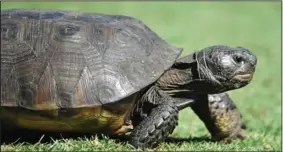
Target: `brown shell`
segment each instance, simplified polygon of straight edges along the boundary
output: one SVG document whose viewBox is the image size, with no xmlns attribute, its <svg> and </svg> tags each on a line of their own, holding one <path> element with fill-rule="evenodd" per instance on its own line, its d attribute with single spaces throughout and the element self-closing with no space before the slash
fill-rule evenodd
<svg viewBox="0 0 283 152">
<path fill-rule="evenodd" d="M 174 62 L 179 56 L 182 50 L 172 46 L 167 43 L 158 36 L 139 20 L 130 17 L 98 14 L 81 13 L 62 11 L 42 11 L 34 9 L 10 9 L 12 10 L 1 10 L 1 107 L 22 107 L 35 110 L 51 110 L 63 108 L 78 108 L 99 106 L 110 103 L 114 103 L 135 93 L 154 82 L 163 74 L 165 70 L 171 67 Z"/>
</svg>

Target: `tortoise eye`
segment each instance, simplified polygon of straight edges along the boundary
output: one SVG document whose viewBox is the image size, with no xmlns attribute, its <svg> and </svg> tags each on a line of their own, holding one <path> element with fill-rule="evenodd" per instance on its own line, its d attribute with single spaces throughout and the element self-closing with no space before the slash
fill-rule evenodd
<svg viewBox="0 0 283 152">
<path fill-rule="evenodd" d="M 244 58 L 242 56 L 234 55 L 233 58 L 234 62 L 236 62 L 238 64 L 243 64 L 244 62 Z"/>
<path fill-rule="evenodd" d="M 71 36 L 78 32 L 80 29 L 78 26 L 70 25 L 63 25 L 59 26 L 59 30 L 58 28 L 60 34 L 64 36 Z"/>
</svg>

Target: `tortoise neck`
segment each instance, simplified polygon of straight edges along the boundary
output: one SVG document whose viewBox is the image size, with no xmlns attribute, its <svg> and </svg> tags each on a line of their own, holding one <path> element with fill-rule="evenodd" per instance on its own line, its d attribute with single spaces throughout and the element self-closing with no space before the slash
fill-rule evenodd
<svg viewBox="0 0 283 152">
<path fill-rule="evenodd" d="M 179 97 L 181 98 L 191 94 L 208 94 L 206 93 L 212 94 L 222 92 L 225 90 L 229 89 L 221 84 L 211 73 L 208 69 L 203 66 L 196 63 L 181 63 L 175 62 L 177 63 L 173 66 L 160 77 L 157 81 L 156 86 L 168 94 L 173 97 Z"/>
<path fill-rule="evenodd" d="M 190 89 L 189 84 L 198 78 L 198 74 L 194 71 L 198 70 L 196 68 L 196 66 L 186 66 L 186 68 L 179 64 L 180 65 L 175 65 L 163 74 L 158 80 L 156 84 L 158 88 L 168 93 L 169 95 L 174 96 L 178 94 L 178 95 L 182 92 L 186 92 L 186 93 L 195 91 L 191 87 Z"/>
<path fill-rule="evenodd" d="M 174 65 L 159 78 L 156 84 L 159 88 L 170 95 L 174 97 L 182 97 L 191 94 L 215 93 L 219 92 L 224 89 L 220 82 L 218 82 L 211 72 L 208 67 L 203 65 L 203 64 L 196 60 L 196 53 L 193 53 L 193 54 L 183 57 L 177 60 Z"/>
</svg>

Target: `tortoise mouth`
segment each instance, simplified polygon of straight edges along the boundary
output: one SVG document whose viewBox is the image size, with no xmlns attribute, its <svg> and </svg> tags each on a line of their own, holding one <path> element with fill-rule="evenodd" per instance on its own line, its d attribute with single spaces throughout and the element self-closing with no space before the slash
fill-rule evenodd
<svg viewBox="0 0 283 152">
<path fill-rule="evenodd" d="M 253 74 L 252 73 L 248 73 L 242 74 L 244 73 L 241 73 L 237 74 L 232 78 L 243 82 L 247 82 L 252 80 L 253 76 Z"/>
</svg>

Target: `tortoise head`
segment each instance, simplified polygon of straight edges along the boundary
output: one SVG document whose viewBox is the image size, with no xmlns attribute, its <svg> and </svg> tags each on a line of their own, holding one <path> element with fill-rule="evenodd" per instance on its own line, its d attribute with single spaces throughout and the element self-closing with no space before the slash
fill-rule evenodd
<svg viewBox="0 0 283 152">
<path fill-rule="evenodd" d="M 228 46 L 220 45 L 216 45 L 205 48 L 200 51 L 181 58 L 177 60 L 172 69 L 167 72 L 158 82 L 161 87 L 160 88 L 176 95 L 190 92 L 193 93 L 208 94 L 219 93 L 243 87 L 250 83 L 253 77 L 253 76 L 257 62 L 257 57 L 251 52 L 247 49 L 242 47 L 237 47 L 233 48 Z M 169 79 L 171 80 L 169 85 L 165 83 L 163 83 Z M 177 78 L 170 78 L 177 74 Z M 178 83 L 174 80 L 177 79 Z"/>
<path fill-rule="evenodd" d="M 255 70 L 257 62 L 257 56 L 247 49 L 242 47 L 235 47 L 235 48 L 222 45 L 217 45 L 215 46 L 208 47 L 196 53 L 195 54 L 195 60 L 197 64 L 197 71 L 199 79 L 208 80 L 214 84 L 218 84 L 219 88 L 220 89 L 216 91 L 226 91 L 243 87 L 247 85 L 252 80 Z"/>
</svg>

